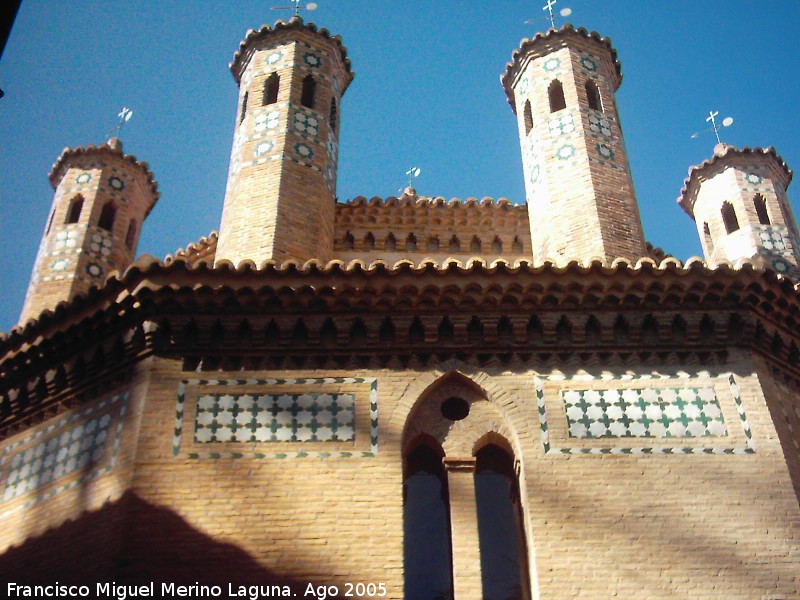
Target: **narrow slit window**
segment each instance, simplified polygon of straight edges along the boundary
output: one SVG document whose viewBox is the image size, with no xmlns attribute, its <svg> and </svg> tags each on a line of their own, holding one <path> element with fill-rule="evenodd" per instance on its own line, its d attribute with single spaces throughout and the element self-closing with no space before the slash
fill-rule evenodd
<svg viewBox="0 0 800 600">
<path fill-rule="evenodd" d="M 526 100 L 524 108 L 524 122 L 526 136 L 532 130 L 533 124 L 531 105 L 529 100 Z"/>
<path fill-rule="evenodd" d="M 447 479 L 442 463 L 443 452 L 424 443 L 420 444 L 406 456 L 403 491 L 403 518 L 405 581 L 405 598 L 452 598 L 452 554 L 450 537 L 449 500 Z"/>
<path fill-rule="evenodd" d="M 757 194 L 754 198 L 754 204 L 759 221 L 760 224 L 765 225 L 772 225 L 767 211 L 767 207 L 765 198 L 761 194 Z"/>
<path fill-rule="evenodd" d="M 338 113 L 336 99 L 332 97 L 331 102 L 329 119 L 331 131 L 336 132 L 337 128 L 337 123 Z"/>
<path fill-rule="evenodd" d="M 242 102 L 240 115 L 239 122 L 242 123 L 245 117 L 247 112 L 248 96 L 249 92 L 245 92 Z"/>
<path fill-rule="evenodd" d="M 552 81 L 548 89 L 549 103 L 551 112 L 556 112 L 566 108 L 566 102 L 564 94 L 563 86 L 558 79 Z"/>
<path fill-rule="evenodd" d="M 114 203 L 109 202 L 102 209 L 98 223 L 98 227 L 108 231 L 112 230 L 116 214 L 116 209 L 113 204 Z"/>
<path fill-rule="evenodd" d="M 45 234 L 46 235 L 48 235 L 51 229 L 53 222 L 55 214 L 55 209 L 53 209 L 50 215 L 46 229 Z"/>
<path fill-rule="evenodd" d="M 278 97 L 280 82 L 280 78 L 278 74 L 272 73 L 267 79 L 265 83 L 262 104 L 265 105 L 276 104 Z"/>
<path fill-rule="evenodd" d="M 518 481 L 511 456 L 498 445 L 489 444 L 476 453 L 476 469 L 474 477 L 480 550 L 483 591 L 483 598 L 515 598 L 526 597 L 521 591 L 527 589 L 527 559 Z"/>
<path fill-rule="evenodd" d="M 129 224 L 126 236 L 125 242 L 128 249 L 132 250 L 134 246 L 135 239 L 137 231 L 137 226 L 136 222 L 133 218 Z"/>
<path fill-rule="evenodd" d="M 302 85 L 301 100 L 302 106 L 313 109 L 315 106 L 316 84 L 314 79 L 310 74 L 304 78 Z"/>
<path fill-rule="evenodd" d="M 730 202 L 724 202 L 721 209 L 721 214 L 726 231 L 729 234 L 739 230 L 740 226 L 734 208 Z"/>
<path fill-rule="evenodd" d="M 65 224 L 71 224 L 78 223 L 82 210 L 84 201 L 82 196 L 79 195 L 72 199 L 69 207 Z"/>
<path fill-rule="evenodd" d="M 705 240 L 706 247 L 709 254 L 713 253 L 714 247 L 713 241 L 708 223 L 704 223 L 703 228 L 704 242 Z"/>
<path fill-rule="evenodd" d="M 585 86 L 588 104 L 590 109 L 596 110 L 602 112 L 603 110 L 601 97 L 599 89 L 595 82 L 590 79 L 586 81 Z"/>
</svg>

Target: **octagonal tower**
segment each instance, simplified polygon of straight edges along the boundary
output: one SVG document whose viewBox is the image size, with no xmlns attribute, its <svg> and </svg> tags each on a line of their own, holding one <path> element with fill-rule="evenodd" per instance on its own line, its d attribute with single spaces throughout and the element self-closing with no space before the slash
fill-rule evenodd
<svg viewBox="0 0 800 600">
<path fill-rule="evenodd" d="M 596 257 L 608 262 L 620 257 L 634 261 L 646 255 L 645 243 L 615 99 L 622 77 L 616 52 L 607 38 L 567 25 L 522 41 L 501 79 L 510 104 L 518 118 L 534 261 L 550 260 L 561 264 L 574 260 L 586 263 Z"/>
<path fill-rule="evenodd" d="M 240 89 L 234 140 L 215 261 L 229 260 L 235 265 L 246 259 L 259 264 L 266 260 L 329 260 L 333 250 L 333 237 L 340 106 L 342 96 L 354 76 L 341 39 L 295 16 L 287 23 L 278 21 L 273 28 L 265 26 L 258 31 L 249 31 L 229 66 Z"/>
<path fill-rule="evenodd" d="M 725 144 L 718 144 L 711 159 L 691 169 L 677 202 L 696 223 L 705 258 L 713 266 L 725 260 L 734 264 L 746 260 L 781 273 L 797 275 L 800 262 L 800 237 L 787 195 L 787 188 L 792 178 L 792 172 L 773 148 L 745 148 L 741 150 Z"/>
<path fill-rule="evenodd" d="M 20 320 L 24 322 L 42 312 L 102 284 L 111 271 L 124 271 L 134 260 L 143 221 L 151 211 L 159 196 L 157 185 L 146 163 L 137 161 L 133 156 L 123 154 L 121 141 L 114 138 L 104 145 L 65 149 L 54 165 L 49 177 L 55 191 L 53 203 L 34 266 Z"/>
</svg>

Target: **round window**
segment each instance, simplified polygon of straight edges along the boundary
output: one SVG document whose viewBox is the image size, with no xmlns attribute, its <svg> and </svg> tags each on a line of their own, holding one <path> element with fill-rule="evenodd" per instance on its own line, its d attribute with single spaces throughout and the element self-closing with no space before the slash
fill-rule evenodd
<svg viewBox="0 0 800 600">
<path fill-rule="evenodd" d="M 470 408 L 469 403 L 462 399 L 457 397 L 452 397 L 442 402 L 440 409 L 442 415 L 446 418 L 452 421 L 462 420 L 468 416 Z"/>
</svg>

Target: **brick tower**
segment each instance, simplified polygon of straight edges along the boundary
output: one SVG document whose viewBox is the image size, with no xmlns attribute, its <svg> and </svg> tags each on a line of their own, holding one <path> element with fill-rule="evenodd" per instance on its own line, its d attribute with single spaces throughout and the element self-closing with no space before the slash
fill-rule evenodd
<svg viewBox="0 0 800 600">
<path fill-rule="evenodd" d="M 567 25 L 523 41 L 519 50 L 515 51 L 501 79 L 510 104 L 518 118 L 534 260 L 564 263 L 573 260 L 585 262 L 598 257 L 608 262 L 619 257 L 635 260 L 645 255 L 645 243 L 615 100 L 615 93 L 621 82 L 621 68 L 609 39 Z"/>
<path fill-rule="evenodd" d="M 139 162 L 132 156 L 123 154 L 121 141 L 113 138 L 105 145 L 65 149 L 52 168 L 49 178 L 55 190 L 53 203 L 38 253 L 21 315 L 21 322 L 36 317 L 45 309 L 53 309 L 60 302 L 69 300 L 93 287 L 101 285 L 113 270 L 123 271 L 134 259 L 142 224 L 158 199 L 157 185 L 146 163 Z"/>
<path fill-rule="evenodd" d="M 711 159 L 691 168 L 678 201 L 681 207 L 696 223 L 706 261 L 713 265 L 725 260 L 735 264 L 745 259 L 781 273 L 798 273 L 800 247 L 797 227 L 787 196 L 787 188 L 792 178 L 792 172 L 774 149 L 746 148 L 740 150 L 725 144 L 718 144 Z"/>
<path fill-rule="evenodd" d="M 243 260 L 253 260 L 257 265 L 268 259 L 329 260 L 332 255 L 340 105 L 341 97 L 354 76 L 341 39 L 294 16 L 287 24 L 279 20 L 273 28 L 266 26 L 247 34 L 230 66 L 240 90 L 235 132 L 216 258 L 237 264 Z"/>
</svg>

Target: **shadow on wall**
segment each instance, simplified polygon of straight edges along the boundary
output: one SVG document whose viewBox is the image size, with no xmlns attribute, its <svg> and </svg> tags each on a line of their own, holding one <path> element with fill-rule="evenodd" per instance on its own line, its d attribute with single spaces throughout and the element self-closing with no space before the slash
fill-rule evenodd
<svg viewBox="0 0 800 600">
<path fill-rule="evenodd" d="M 228 584 L 288 585 L 297 596 L 303 596 L 309 581 L 300 581 L 268 570 L 237 546 L 219 542 L 195 529 L 174 512 L 148 503 L 131 492 L 119 500 L 64 524 L 0 555 L 0 583 L 37 584 L 69 584 L 93 586 L 97 583 L 137 584 L 166 582 L 180 584 L 222 585 L 226 594 Z M 166 540 L 166 543 L 153 544 L 153 540 Z M 324 583 L 309 582 L 316 586 Z"/>
</svg>

